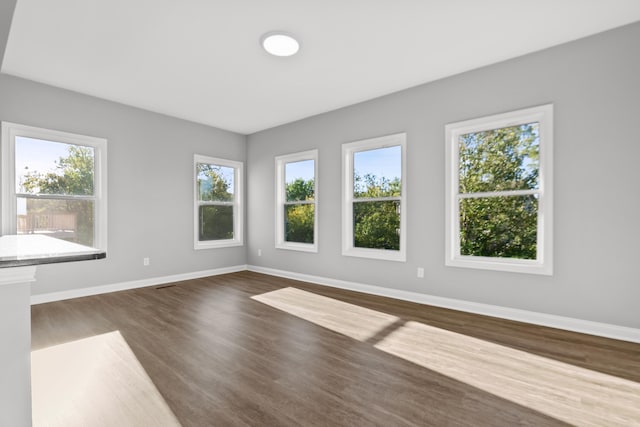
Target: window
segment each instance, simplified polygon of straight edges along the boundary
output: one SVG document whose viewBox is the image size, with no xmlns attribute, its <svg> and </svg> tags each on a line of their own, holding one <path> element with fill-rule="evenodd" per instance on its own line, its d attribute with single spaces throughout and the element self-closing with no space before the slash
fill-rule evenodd
<svg viewBox="0 0 640 427">
<path fill-rule="evenodd" d="M 402 133 L 344 144 L 342 149 L 343 161 L 343 208 L 342 217 L 343 255 L 398 261 L 406 261 L 406 231 L 405 184 L 404 180 L 406 152 L 405 148 L 406 134 Z"/>
<path fill-rule="evenodd" d="M 493 116 L 446 125 L 447 184 L 446 243 L 446 265 L 453 266 L 552 275 L 552 122 L 553 108 L 551 104 Z"/>
<path fill-rule="evenodd" d="M 203 156 L 195 154 L 194 159 L 195 176 L 194 237 L 194 249 L 200 249 L 235 246 L 243 245 L 242 229 L 243 221 L 242 202 L 242 190 L 243 164 L 239 162 Z"/>
<path fill-rule="evenodd" d="M 317 162 L 318 154 L 317 149 L 295 154 L 276 157 L 276 248 L 314 252 L 317 252 Z"/>
<path fill-rule="evenodd" d="M 106 202 L 107 170 L 107 141 L 104 139 L 2 122 L 2 234 L 41 234 L 105 250 L 107 245 L 107 206 Z"/>
</svg>

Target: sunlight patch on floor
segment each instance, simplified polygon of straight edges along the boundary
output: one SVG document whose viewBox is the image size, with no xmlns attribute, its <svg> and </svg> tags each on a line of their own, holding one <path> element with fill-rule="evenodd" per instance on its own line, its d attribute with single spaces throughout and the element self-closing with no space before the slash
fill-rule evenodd
<svg viewBox="0 0 640 427">
<path fill-rule="evenodd" d="M 640 425 L 640 384 L 627 380 L 468 336 L 416 322 L 410 321 L 374 346 L 379 349 L 526 407 L 575 425 Z"/>
<path fill-rule="evenodd" d="M 632 381 L 598 372 L 469 336 L 413 321 L 404 322 L 394 316 L 293 288 L 285 288 L 251 298 L 321 326 L 361 341 L 377 335 L 375 348 L 512 402 L 574 425 L 640 426 L 640 384 Z M 394 322 L 402 325 L 391 330 L 387 329 Z M 386 329 L 389 333 L 381 338 L 380 333 Z"/>
<path fill-rule="evenodd" d="M 331 330 L 361 341 L 365 341 L 399 320 L 396 316 L 391 315 L 308 292 L 296 288 L 289 287 L 251 297 L 253 299 Z"/>
<path fill-rule="evenodd" d="M 112 332 L 38 350 L 31 352 L 32 367 L 33 426 L 131 426 L 142 425 L 165 426 L 181 426 L 175 416 L 118 330 Z"/>
</svg>

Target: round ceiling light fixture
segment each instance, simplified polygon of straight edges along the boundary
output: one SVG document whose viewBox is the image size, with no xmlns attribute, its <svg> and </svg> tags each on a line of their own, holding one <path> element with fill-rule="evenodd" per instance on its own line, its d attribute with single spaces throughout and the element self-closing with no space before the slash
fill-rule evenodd
<svg viewBox="0 0 640 427">
<path fill-rule="evenodd" d="M 300 45 L 298 41 L 291 35 L 287 33 L 279 31 L 276 31 L 267 33 L 261 37 L 261 44 L 268 53 L 275 56 L 284 57 L 291 56 L 295 54 L 299 51 Z"/>
</svg>

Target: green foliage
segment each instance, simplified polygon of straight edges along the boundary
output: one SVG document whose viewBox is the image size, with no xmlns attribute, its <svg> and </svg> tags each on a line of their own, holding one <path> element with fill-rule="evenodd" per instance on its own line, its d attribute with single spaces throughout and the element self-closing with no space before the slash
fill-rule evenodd
<svg viewBox="0 0 640 427">
<path fill-rule="evenodd" d="M 197 163 L 197 183 L 199 195 L 201 201 L 208 201 L 229 202 L 234 200 L 233 187 L 233 168 L 220 166 L 211 164 L 207 164 Z"/>
<path fill-rule="evenodd" d="M 537 227 L 537 200 L 533 195 L 521 196 L 463 199 L 460 205 L 461 236 L 460 243 L 461 254 L 478 256 L 529 259 L 536 259 Z"/>
<path fill-rule="evenodd" d="M 400 246 L 400 202 L 396 200 L 374 201 L 356 201 L 360 199 L 366 199 L 401 196 L 401 180 L 397 177 L 391 179 L 384 177 L 379 178 L 371 174 L 361 175 L 354 173 L 354 197 L 353 212 L 354 234 L 354 247 L 393 250 L 399 250 Z"/>
<path fill-rule="evenodd" d="M 24 178 L 22 183 L 23 191 L 27 193 L 36 194 L 75 195 L 93 195 L 94 175 L 94 162 L 93 149 L 89 147 L 69 145 L 68 156 L 60 158 L 57 162 L 56 171 L 43 174 L 36 171 L 28 173 Z"/>
<path fill-rule="evenodd" d="M 399 233 L 400 225 L 400 220 L 399 201 L 390 201 L 354 202 L 353 206 L 354 226 L 354 247 L 393 250 L 399 250 L 400 246 L 400 237 Z"/>
<path fill-rule="evenodd" d="M 57 162 L 55 171 L 46 173 L 31 172 L 26 175 L 21 183 L 22 191 L 31 194 L 68 195 L 94 195 L 94 150 L 89 147 L 70 145 L 68 149 L 68 156 L 60 158 Z M 87 200 L 44 200 L 27 199 L 27 212 L 31 214 L 76 214 L 76 225 L 75 236 L 67 239 L 84 245 L 93 246 L 94 232 L 94 203 Z"/>
<path fill-rule="evenodd" d="M 285 233 L 284 240 L 288 242 L 309 243 L 314 243 L 314 236 L 315 206 L 313 203 L 301 204 L 285 204 L 284 209 Z M 296 202 L 313 201 L 315 196 L 315 185 L 313 179 L 307 180 L 298 178 L 286 184 L 285 188 L 286 202 Z"/>
<path fill-rule="evenodd" d="M 459 154 L 459 189 L 461 193 L 470 193 L 538 189 L 539 140 L 537 123 L 523 125 L 467 134 L 460 137 Z M 536 259 L 537 223 L 537 198 L 531 194 L 526 196 L 501 196 L 481 198 L 463 199 L 460 204 L 460 246 L 462 255 L 532 259 Z"/>
<path fill-rule="evenodd" d="M 229 239 L 233 239 L 233 206 L 227 205 L 201 205 L 199 208 L 199 218 L 200 222 L 199 233 L 199 240 L 203 241 Z"/>
<path fill-rule="evenodd" d="M 370 174 L 366 174 L 362 176 L 354 172 L 354 198 L 369 198 L 392 197 L 399 197 L 401 194 L 401 180 L 397 177 L 391 180 L 389 178 L 385 177 L 378 178 L 377 176 Z"/>
<path fill-rule="evenodd" d="M 285 205 L 285 241 L 290 242 L 307 243 L 314 244 L 314 224 L 315 204 L 296 204 L 294 205 Z"/>
<path fill-rule="evenodd" d="M 313 179 L 307 180 L 301 178 L 297 178 L 297 179 L 291 182 L 287 183 L 285 189 L 287 202 L 302 201 L 308 201 L 314 199 L 314 191 L 315 185 Z"/>
<path fill-rule="evenodd" d="M 234 200 L 233 175 L 234 171 L 233 168 L 210 164 L 197 163 L 197 186 L 200 201 L 207 202 L 231 202 Z M 233 205 L 203 205 L 199 206 L 199 241 L 233 239 L 234 224 Z"/>
</svg>

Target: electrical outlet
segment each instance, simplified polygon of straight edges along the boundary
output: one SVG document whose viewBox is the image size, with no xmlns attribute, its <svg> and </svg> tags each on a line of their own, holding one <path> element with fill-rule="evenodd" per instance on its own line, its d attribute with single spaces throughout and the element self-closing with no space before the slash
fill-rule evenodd
<svg viewBox="0 0 640 427">
<path fill-rule="evenodd" d="M 262 255 L 262 250 L 260 249 L 257 250 L 257 254 L 260 258 Z"/>
<path fill-rule="evenodd" d="M 143 266 L 149 266 L 150 264 L 150 258 L 146 257 L 144 258 L 143 259 Z"/>
<path fill-rule="evenodd" d="M 420 278 L 424 278 L 424 268 L 419 267 L 418 269 L 417 267 L 417 277 Z"/>
</svg>

